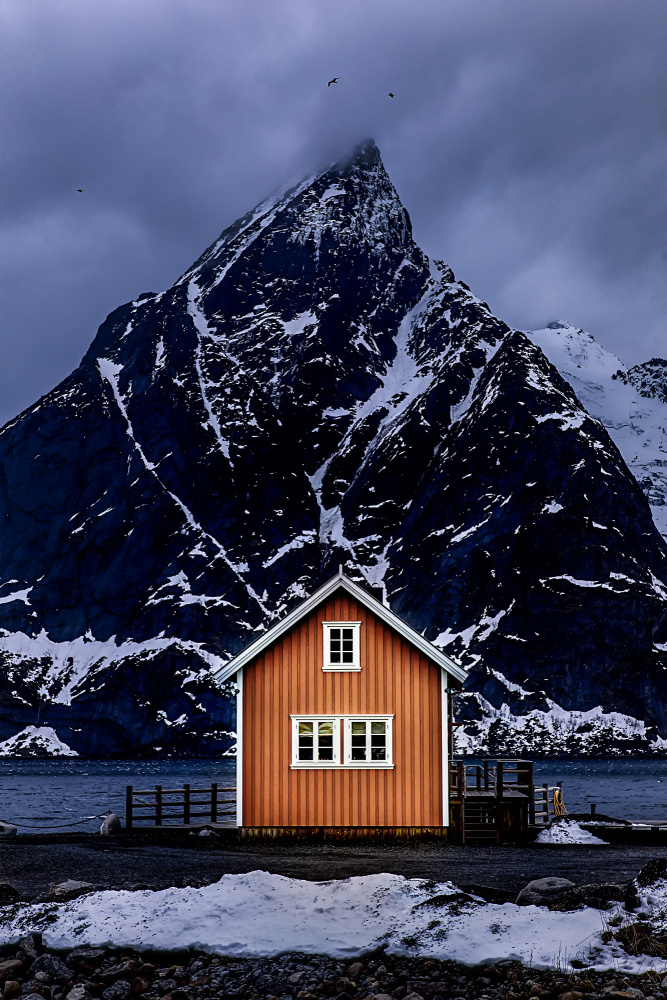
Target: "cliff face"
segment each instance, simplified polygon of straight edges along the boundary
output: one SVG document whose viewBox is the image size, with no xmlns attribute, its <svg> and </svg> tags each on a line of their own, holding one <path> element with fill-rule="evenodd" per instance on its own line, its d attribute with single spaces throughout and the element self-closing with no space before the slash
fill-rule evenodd
<svg viewBox="0 0 667 1000">
<path fill-rule="evenodd" d="M 50 726 L 79 753 L 221 753 L 233 744 L 233 703 L 208 680 L 211 666 L 221 664 L 343 564 L 351 577 L 384 584 L 392 609 L 473 669 L 468 692 L 461 700 L 462 748 L 504 750 L 518 737 L 523 753 L 570 744 L 578 726 L 585 745 L 660 747 L 657 732 L 667 736 L 667 699 L 660 687 L 667 661 L 667 551 L 642 490 L 600 420 L 593 417 L 535 341 L 500 322 L 444 264 L 430 263 L 412 240 L 410 223 L 371 141 L 346 160 L 264 204 L 230 227 L 170 290 L 125 305 L 108 317 L 76 372 L 0 432 L 2 581 L 0 588 L 0 740 L 31 724 Z M 593 711 L 595 720 L 576 720 L 581 710 Z"/>
</svg>

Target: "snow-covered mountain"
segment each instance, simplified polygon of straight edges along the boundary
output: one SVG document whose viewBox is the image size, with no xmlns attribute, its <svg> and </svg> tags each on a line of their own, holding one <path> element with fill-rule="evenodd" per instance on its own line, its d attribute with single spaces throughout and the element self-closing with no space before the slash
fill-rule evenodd
<svg viewBox="0 0 667 1000">
<path fill-rule="evenodd" d="M 667 730 L 664 672 L 667 665 L 667 548 L 640 487 L 606 429 L 532 338 L 508 328 L 442 263 L 429 261 L 413 241 L 410 222 L 371 141 L 351 156 L 264 203 L 228 229 L 167 292 L 143 295 L 111 314 L 73 375 L 0 431 L 2 582 L 0 586 L 0 739 L 32 726 L 49 728 L 76 753 L 220 753 L 234 744 L 230 692 L 216 689 L 208 674 L 343 564 L 351 577 L 384 586 L 392 609 L 472 668 L 469 690 L 460 699 L 461 747 L 526 753 L 584 748 L 661 750 Z"/>
<path fill-rule="evenodd" d="M 663 537 L 667 537 L 667 360 L 655 359 L 628 369 L 615 355 L 603 349 L 590 334 L 563 323 L 554 322 L 545 329 L 527 333 L 532 341 L 538 345 L 571 386 L 589 414 L 599 420 L 607 430 L 629 468 L 647 496 L 655 523 Z"/>
</svg>

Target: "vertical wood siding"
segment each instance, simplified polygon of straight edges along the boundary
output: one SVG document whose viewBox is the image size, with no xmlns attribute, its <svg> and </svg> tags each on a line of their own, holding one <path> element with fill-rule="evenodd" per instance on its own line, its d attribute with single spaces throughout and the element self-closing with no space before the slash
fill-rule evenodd
<svg viewBox="0 0 667 1000">
<path fill-rule="evenodd" d="M 441 692 L 440 668 L 343 591 L 334 595 L 244 668 L 243 724 L 243 827 L 442 827 Z M 393 769 L 291 769 L 291 714 L 393 714 Z M 323 621 L 360 621 L 361 672 L 323 672 Z"/>
</svg>

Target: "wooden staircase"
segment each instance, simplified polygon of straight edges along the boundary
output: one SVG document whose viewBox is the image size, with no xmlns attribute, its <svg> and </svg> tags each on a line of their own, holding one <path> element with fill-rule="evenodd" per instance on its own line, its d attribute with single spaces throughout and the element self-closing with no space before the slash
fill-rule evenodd
<svg viewBox="0 0 667 1000">
<path fill-rule="evenodd" d="M 450 838 L 459 843 L 482 845 L 493 845 L 507 843 L 524 843 L 528 841 L 530 824 L 535 822 L 537 813 L 544 823 L 548 820 L 550 788 L 538 791 L 542 798 L 537 804 L 532 762 L 525 760 L 484 760 L 479 763 L 466 763 L 460 761 L 451 761 L 449 774 Z M 546 804 L 541 801 L 546 797 Z"/>
<path fill-rule="evenodd" d="M 467 844 L 488 845 L 495 845 L 499 843 L 499 834 L 494 800 L 472 799 L 465 800 L 464 814 L 463 842 Z"/>
</svg>

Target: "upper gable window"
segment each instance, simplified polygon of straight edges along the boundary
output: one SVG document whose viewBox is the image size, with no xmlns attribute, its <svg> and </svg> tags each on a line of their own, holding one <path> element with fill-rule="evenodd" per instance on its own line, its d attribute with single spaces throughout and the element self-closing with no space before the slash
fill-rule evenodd
<svg viewBox="0 0 667 1000">
<path fill-rule="evenodd" d="M 323 629 L 324 635 L 323 666 L 324 671 L 360 671 L 360 622 L 323 622 Z"/>
</svg>

